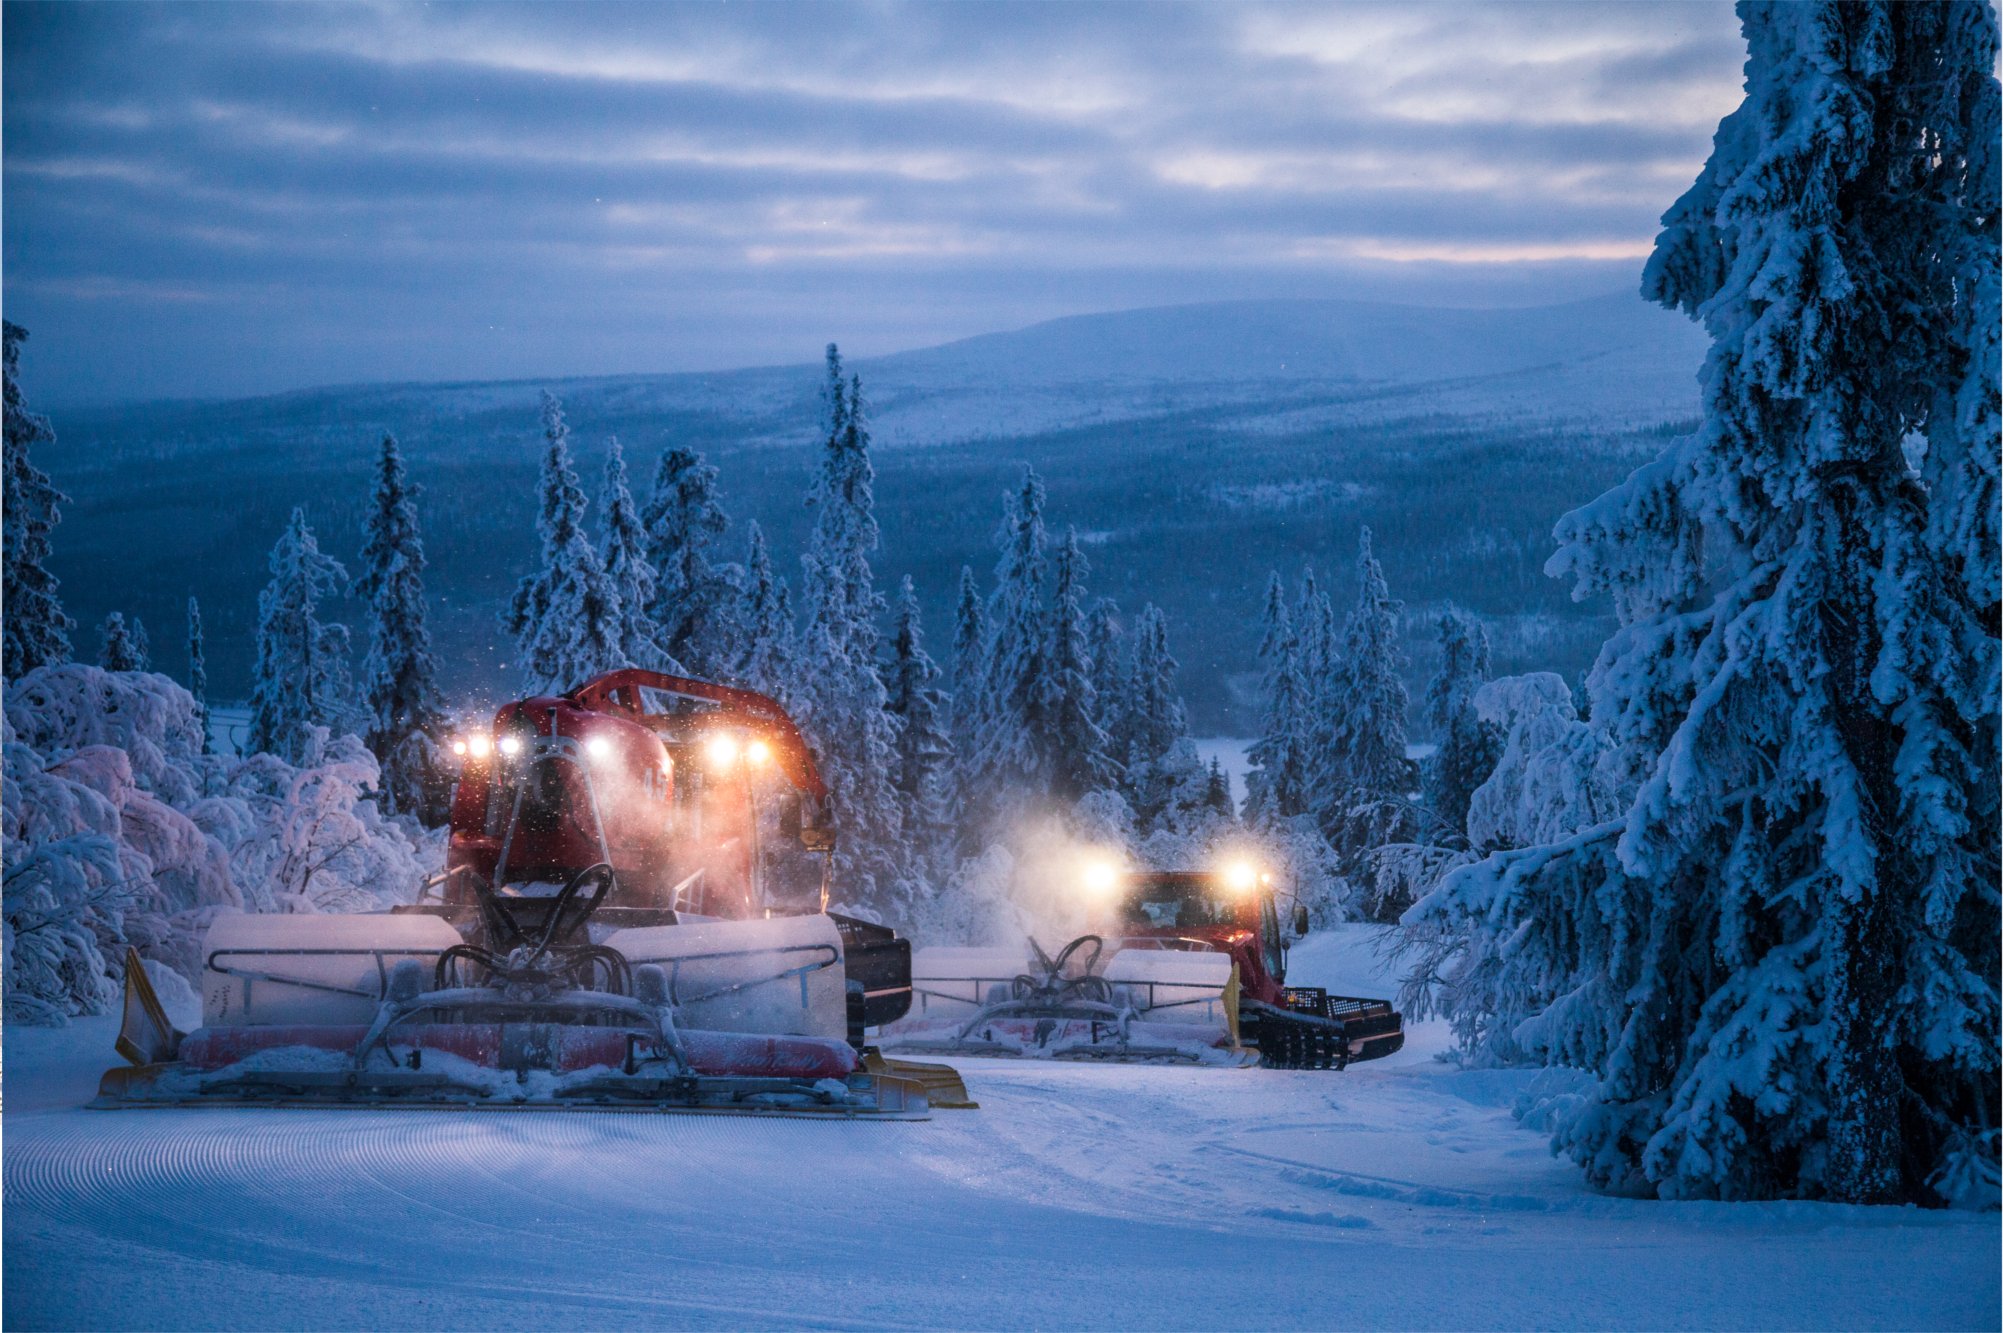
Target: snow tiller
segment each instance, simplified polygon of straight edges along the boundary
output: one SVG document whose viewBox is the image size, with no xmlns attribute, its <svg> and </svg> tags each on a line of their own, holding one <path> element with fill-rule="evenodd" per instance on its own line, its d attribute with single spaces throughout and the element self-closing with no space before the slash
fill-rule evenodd
<svg viewBox="0 0 2003 1333">
<path fill-rule="evenodd" d="M 414 905 L 359 915 L 235 915 L 218 918 L 205 941 L 201 1028 L 183 1035 L 169 1023 L 136 959 L 128 959 L 126 1013 L 118 1049 L 132 1065 L 105 1074 L 97 1105 L 301 1104 L 470 1108 L 571 1108 L 919 1118 L 932 1106 L 971 1105 L 953 1070 L 886 1059 L 863 1045 L 864 1030 L 902 1017 L 911 1001 L 909 943 L 888 928 L 826 912 L 828 855 L 834 844 L 825 791 L 811 755 L 786 713 L 762 694 L 630 669 L 600 677 L 566 695 L 517 701 L 453 745 L 464 763 L 452 810 L 448 863 Z"/>
<path fill-rule="evenodd" d="M 1085 891 L 1099 900 L 1106 924 L 1100 933 L 1078 936 L 1053 954 L 1032 939 L 1027 954 L 1007 949 L 927 948 L 913 958 L 914 1007 L 882 1033 L 885 1050 L 1063 1058 L 1267 1065 L 1282 1068 L 1335 1068 L 1396 1052 L 1403 1045 L 1402 1018 L 1386 1000 L 1331 995 L 1322 989 L 1285 986 L 1286 947 L 1270 877 L 1241 862 L 1213 872 L 1121 872 L 1104 863 L 1087 867 Z M 1293 935 L 1306 933 L 1306 913 L 1296 908 Z"/>
</svg>

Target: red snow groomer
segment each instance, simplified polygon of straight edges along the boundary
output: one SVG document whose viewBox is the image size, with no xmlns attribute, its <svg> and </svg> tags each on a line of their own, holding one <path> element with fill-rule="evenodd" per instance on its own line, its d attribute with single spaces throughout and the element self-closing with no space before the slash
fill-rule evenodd
<svg viewBox="0 0 2003 1333">
<path fill-rule="evenodd" d="M 910 1005 L 910 945 L 888 928 L 827 913 L 827 861 L 835 843 L 825 787 L 795 725 L 769 697 L 709 682 L 629 669 L 599 677 L 567 694 L 518 700 L 453 743 L 464 767 L 453 801 L 446 868 L 409 907 L 349 916 L 240 915 L 218 918 L 206 939 L 202 1028 L 184 1036 L 171 1029 L 133 960 L 120 1051 L 137 1066 L 106 1074 L 99 1104 L 243 1102 L 467 1107 L 521 1106 L 913 1116 L 966 1097 L 950 1069 L 889 1063 L 862 1047 L 863 1028 L 897 1019 Z"/>
<path fill-rule="evenodd" d="M 1105 858 L 1082 865 L 1079 888 L 1104 924 L 1097 933 L 1081 935 L 1052 955 L 1031 939 L 1027 954 L 1007 949 L 923 948 L 913 960 L 914 1009 L 882 1034 L 885 1049 L 1064 1058 L 1243 1064 L 1255 1059 L 1271 1068 L 1326 1069 L 1392 1054 L 1403 1046 L 1402 1018 L 1387 1000 L 1333 995 L 1319 988 L 1286 986 L 1286 944 L 1271 875 L 1240 859 L 1207 871 L 1127 871 Z M 1296 906 L 1291 924 L 1294 937 L 1307 933 L 1306 910 Z"/>
</svg>

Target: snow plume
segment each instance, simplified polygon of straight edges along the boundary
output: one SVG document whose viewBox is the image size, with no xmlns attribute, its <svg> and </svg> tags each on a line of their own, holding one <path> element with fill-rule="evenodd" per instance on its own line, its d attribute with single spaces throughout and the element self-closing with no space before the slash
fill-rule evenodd
<svg viewBox="0 0 2003 1333">
<path fill-rule="evenodd" d="M 1997 17 L 1987 4 L 1743 4 L 1740 10 L 1749 49 L 1746 103 L 1720 125 L 1705 171 L 1668 214 L 1644 281 L 1648 296 L 1702 320 L 1711 336 L 1700 429 L 1560 524 L 1551 572 L 1577 578 L 1576 596 L 1611 592 L 1621 623 L 1590 673 L 1591 723 L 1580 724 L 1542 683 L 1520 695 L 1498 781 L 1517 784 L 1516 811 L 1469 812 L 1496 838 L 1535 840 L 1454 872 L 1405 919 L 1464 941 L 1447 1007 L 1475 1058 L 1526 1058 L 1591 1070 L 1597 1082 L 1553 1119 L 1557 1144 L 1599 1184 L 1678 1198 L 1799 1197 L 1997 1204 L 1999 651 L 1995 615 L 1996 525 Z M 1917 477 L 1908 440 L 1926 442 Z"/>
<path fill-rule="evenodd" d="M 384 819 L 366 795 L 377 785 L 376 761 L 352 735 L 332 741 L 318 728 L 306 738 L 307 762 L 299 768 L 270 753 L 242 759 L 205 754 L 198 705 L 192 696 L 164 676 L 66 665 L 32 670 L 10 686 L 0 727 L 0 762 L 4 762 L 4 851 L 5 1009 L 7 1020 L 58 1025 L 72 1015 L 102 1013 L 114 1002 L 127 946 L 193 980 L 200 974 L 199 937 L 217 911 L 342 911 L 409 900 L 439 853 L 412 825 Z"/>
</svg>

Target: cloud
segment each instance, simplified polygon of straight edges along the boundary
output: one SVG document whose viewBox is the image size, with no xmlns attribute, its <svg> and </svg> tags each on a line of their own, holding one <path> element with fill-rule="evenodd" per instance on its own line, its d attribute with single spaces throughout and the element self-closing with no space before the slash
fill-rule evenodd
<svg viewBox="0 0 2003 1333">
<path fill-rule="evenodd" d="M 5 262 L 10 317 L 37 323 L 36 372 L 51 394 L 231 393 L 334 380 L 720 367 L 857 336 L 871 352 L 1098 307 L 1297 292 L 1456 301 L 1555 299 L 1631 281 L 1661 212 L 1701 165 L 1715 121 L 1736 103 L 1743 50 L 1724 5 L 1132 5 L 54 6 L 8 4 L 5 14 Z M 489 330 L 527 326 L 538 334 L 499 353 Z M 353 328 L 329 322 L 345 310 L 371 314 Z"/>
</svg>

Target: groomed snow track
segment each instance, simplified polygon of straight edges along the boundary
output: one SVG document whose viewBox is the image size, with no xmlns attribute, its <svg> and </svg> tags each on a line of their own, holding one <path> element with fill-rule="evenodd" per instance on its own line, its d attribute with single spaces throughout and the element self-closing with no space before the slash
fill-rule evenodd
<svg viewBox="0 0 2003 1333">
<path fill-rule="evenodd" d="M 905 1124 L 599 1114 L 220 1109 L 84 1111 L 111 1036 L 101 1021 L 60 1031 L 7 1031 L 4 1295 L 7 1328 L 582 1327 L 1994 1327 L 1999 1294 L 1997 1217 L 1800 1205 L 1657 1204 L 1595 1196 L 1508 1114 L 1524 1076 L 1455 1072 L 1426 1058 L 1439 1034 L 1421 1027 L 1406 1052 L 1341 1073 L 961 1061 L 983 1108 Z"/>
</svg>

